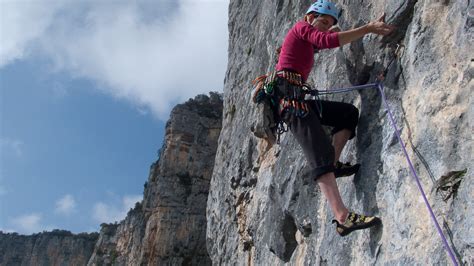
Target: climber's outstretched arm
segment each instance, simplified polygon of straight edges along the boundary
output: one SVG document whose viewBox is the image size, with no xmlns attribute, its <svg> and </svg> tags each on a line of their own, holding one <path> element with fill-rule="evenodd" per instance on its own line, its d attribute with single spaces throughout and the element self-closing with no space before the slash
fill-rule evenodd
<svg viewBox="0 0 474 266">
<path fill-rule="evenodd" d="M 363 26 L 353 29 L 345 31 L 339 32 L 338 36 L 340 47 L 351 42 L 357 40 L 361 38 L 367 34 L 372 33 L 379 35 L 387 35 L 391 33 L 395 28 L 394 26 L 386 24 L 384 21 L 386 15 L 384 14 L 375 21 L 370 22 Z"/>
</svg>

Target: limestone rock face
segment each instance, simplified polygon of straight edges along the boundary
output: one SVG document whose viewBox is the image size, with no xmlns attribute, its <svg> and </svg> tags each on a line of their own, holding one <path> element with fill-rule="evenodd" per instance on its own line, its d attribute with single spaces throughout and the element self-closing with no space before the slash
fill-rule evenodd
<svg viewBox="0 0 474 266">
<path fill-rule="evenodd" d="M 205 236 L 206 224 L 206 205 L 210 181 L 213 169 L 218 137 L 220 133 L 222 120 L 222 96 L 212 92 L 210 96 L 200 95 L 183 104 L 177 105 L 173 110 L 167 124 L 164 144 L 160 151 L 160 159 L 151 166 L 149 178 L 145 184 L 144 199 L 130 211 L 124 221 L 114 225 L 103 225 L 94 253 L 90 260 L 88 265 L 102 265 L 106 264 L 121 265 L 210 265 L 211 261 L 206 250 Z"/>
<path fill-rule="evenodd" d="M 231 0 L 229 8 L 229 59 L 224 91 L 224 117 L 208 200 L 207 213 L 207 247 L 214 265 L 414 265 L 447 265 L 450 261 L 414 181 L 379 94 L 375 89 L 323 97 L 327 99 L 352 103 L 360 109 L 360 119 L 356 138 L 349 142 L 342 154 L 341 161 L 361 162 L 362 166 L 358 174 L 337 180 L 344 201 L 349 208 L 358 212 L 380 216 L 384 225 L 373 229 L 355 232 L 344 238 L 340 237 L 331 223 L 333 216 L 313 177 L 305 175 L 306 162 L 298 145 L 289 132 L 282 136 L 281 144 L 270 147 L 251 133 L 250 129 L 260 115 L 250 100 L 251 80 L 274 69 L 276 59 L 275 49 L 281 45 L 288 29 L 303 16 L 310 2 L 299 0 Z M 460 263 L 474 264 L 474 247 L 472 135 L 472 96 L 474 70 L 472 1 L 380 1 L 336 1 L 344 10 L 340 23 L 341 29 L 348 29 L 377 18 L 385 11 L 387 21 L 397 26 L 396 33 L 383 38 L 370 35 L 341 48 L 321 51 L 315 55 L 315 66 L 309 81 L 318 89 L 337 88 L 374 82 L 377 76 L 386 69 L 385 92 L 406 146 L 435 214 Z"/>
<path fill-rule="evenodd" d="M 93 251 L 98 237 L 98 233 L 84 234 L 73 235 L 70 231 L 57 230 L 50 232 L 40 233 L 27 236 L 19 235 L 15 233 L 4 233 L 0 231 L 0 265 L 86 265 Z"/>
</svg>

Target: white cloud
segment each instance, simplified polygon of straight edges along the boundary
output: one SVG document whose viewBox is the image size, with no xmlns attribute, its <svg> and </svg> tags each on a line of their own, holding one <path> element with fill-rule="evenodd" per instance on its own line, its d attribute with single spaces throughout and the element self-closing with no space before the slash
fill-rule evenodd
<svg viewBox="0 0 474 266">
<path fill-rule="evenodd" d="M 50 226 L 46 226 L 41 223 L 42 218 L 42 214 L 38 213 L 30 213 L 32 214 L 28 214 L 13 218 L 10 219 L 10 224 L 12 228 L 10 231 L 12 231 L 12 230 L 21 234 L 30 234 L 39 232 L 44 231 L 50 231 L 54 229 L 54 226 L 48 225 Z"/>
<path fill-rule="evenodd" d="M 0 67 L 1 67 L 15 60 L 29 55 L 29 48 L 33 41 L 42 36 L 48 27 L 53 21 L 55 12 L 59 10 L 62 5 L 60 1 L 51 1 L 47 4 L 37 1 L 0 1 Z"/>
<path fill-rule="evenodd" d="M 56 71 L 66 71 L 75 77 L 89 79 L 97 82 L 103 91 L 115 97 L 128 100 L 138 106 L 147 108 L 162 119 L 166 119 L 170 108 L 177 101 L 182 101 L 199 93 L 222 89 L 227 60 L 227 16 L 228 0 L 201 1 L 195 0 L 181 0 L 166 4 L 160 1 L 106 1 L 102 2 L 88 1 L 67 1 L 51 5 L 47 0 L 32 3 L 13 1 L 8 4 L 2 3 L 3 14 L 9 14 L 13 10 L 16 15 L 10 15 L 2 18 L 1 35 L 6 37 L 4 42 L 9 45 L 0 45 L 0 66 L 7 64 L 17 57 L 27 59 L 32 47 L 52 62 Z M 9 28 L 14 22 L 17 26 Z"/>
<path fill-rule="evenodd" d="M 108 204 L 101 202 L 96 203 L 93 208 L 93 218 L 97 221 L 101 223 L 108 223 L 119 222 L 125 218 L 128 211 L 135 206 L 135 203 L 141 201 L 143 197 L 140 195 L 128 195 L 123 197 L 120 203 L 116 206 L 112 204 Z"/>
<path fill-rule="evenodd" d="M 13 154 L 18 157 L 21 157 L 23 154 L 23 148 L 24 144 L 23 141 L 15 139 L 5 138 L 0 138 L 0 154 L 2 157 L 6 154 Z"/>
<path fill-rule="evenodd" d="M 59 214 L 68 215 L 69 215 L 74 212 L 75 212 L 76 208 L 76 203 L 73 196 L 69 194 L 68 194 L 64 196 L 57 201 L 56 202 L 55 212 Z"/>
<path fill-rule="evenodd" d="M 24 215 L 13 219 L 13 222 L 20 228 L 26 231 L 33 232 L 37 231 L 40 229 L 40 225 L 41 215 L 39 214 L 33 213 L 35 214 Z"/>
</svg>

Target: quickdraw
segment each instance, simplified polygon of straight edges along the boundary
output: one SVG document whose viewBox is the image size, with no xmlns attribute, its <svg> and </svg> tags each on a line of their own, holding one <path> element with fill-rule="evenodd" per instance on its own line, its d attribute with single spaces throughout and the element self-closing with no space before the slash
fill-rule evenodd
<svg viewBox="0 0 474 266">
<path fill-rule="evenodd" d="M 266 100 L 269 101 L 274 114 L 274 123 L 272 126 L 272 130 L 276 135 L 278 145 L 280 141 L 280 135 L 288 131 L 288 127 L 285 127 L 285 123 L 282 118 L 284 116 L 304 118 L 311 112 L 307 102 L 308 98 L 307 95 L 317 96 L 317 90 L 311 90 L 311 88 L 308 84 L 304 83 L 300 74 L 289 71 L 274 71 L 268 74 L 260 76 L 253 80 L 254 87 L 252 97 L 252 101 L 255 103 L 260 103 Z M 278 95 L 282 92 L 277 93 L 273 90 L 279 77 L 284 79 L 294 86 L 289 86 L 287 91 L 284 92 L 284 95 Z"/>
<path fill-rule="evenodd" d="M 318 97 L 318 91 L 311 89 L 310 85 L 303 82 L 300 74 L 292 72 L 286 71 L 278 71 L 277 75 L 287 80 L 291 84 L 295 85 L 290 88 L 290 91 L 287 91 L 285 96 L 280 99 L 279 106 L 279 115 L 282 116 L 285 112 L 289 112 L 290 115 L 302 118 L 306 117 L 309 114 L 310 110 L 308 105 L 308 101 L 311 97 L 310 96 Z"/>
<path fill-rule="evenodd" d="M 273 95 L 273 88 L 276 78 L 276 72 L 271 72 L 270 74 L 262 75 L 253 80 L 252 83 L 254 87 L 252 94 L 252 101 L 255 103 L 260 103 L 266 96 L 267 95 Z"/>
</svg>

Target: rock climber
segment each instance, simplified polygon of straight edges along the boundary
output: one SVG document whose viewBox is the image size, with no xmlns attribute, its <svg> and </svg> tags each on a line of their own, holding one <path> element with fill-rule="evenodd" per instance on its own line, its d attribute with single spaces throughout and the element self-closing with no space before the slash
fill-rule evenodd
<svg viewBox="0 0 474 266">
<path fill-rule="evenodd" d="M 342 237 L 355 230 L 365 229 L 381 223 L 380 218 L 373 216 L 363 215 L 352 212 L 344 205 L 336 181 L 336 177 L 354 175 L 359 169 L 359 164 L 352 165 L 339 162 L 340 154 L 348 140 L 354 138 L 359 114 L 358 109 L 351 104 L 346 103 L 320 100 L 308 102 L 301 98 L 305 93 L 302 86 L 307 80 L 314 63 L 314 53 L 318 50 L 336 48 L 357 40 L 368 34 L 387 35 L 393 31 L 394 27 L 385 23 L 383 15 L 378 19 L 360 27 L 345 31 L 333 30 L 339 19 L 339 12 L 335 4 L 325 0 L 319 0 L 309 7 L 303 19 L 295 24 L 288 32 L 282 45 L 277 64 L 274 91 L 279 100 L 278 108 L 281 119 L 287 124 L 302 149 L 310 167 L 312 176 L 316 179 L 321 191 L 327 199 L 335 218 L 336 230 Z M 323 125 L 332 127 L 332 144 L 322 127 Z"/>
</svg>

